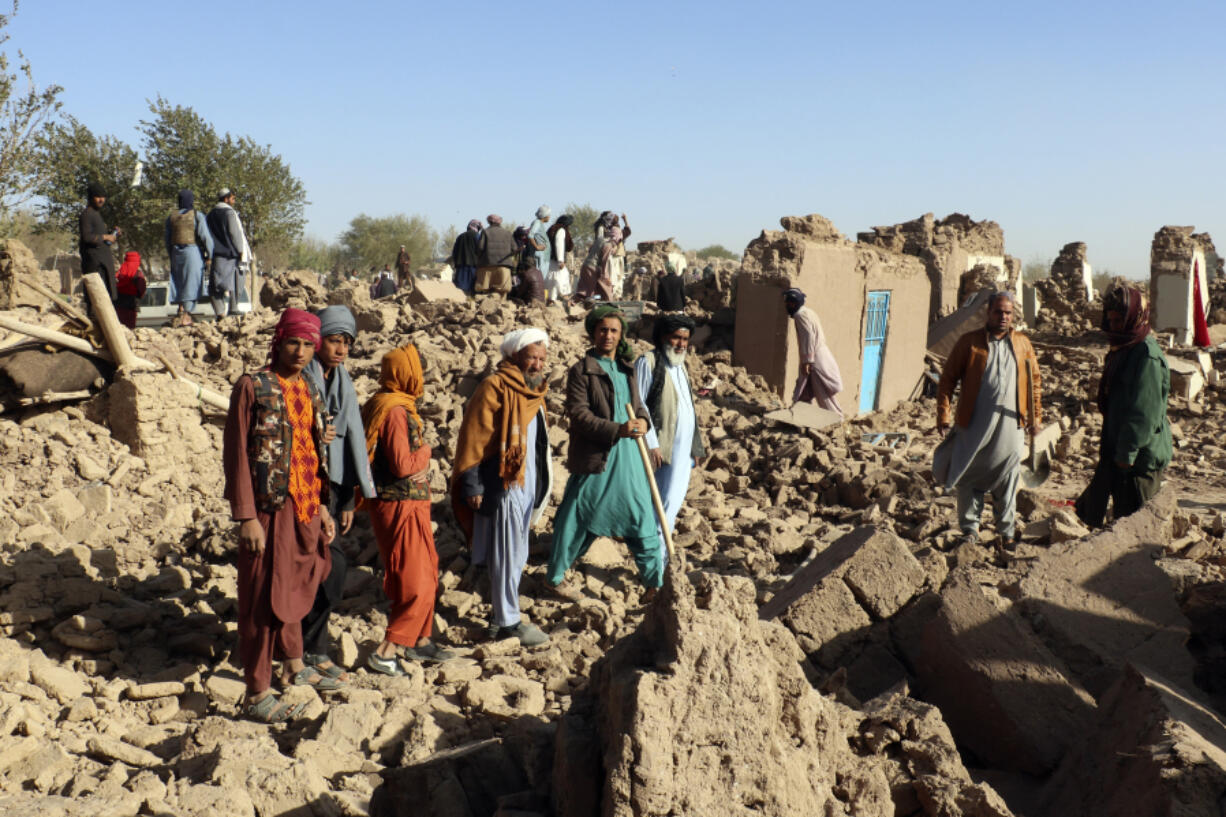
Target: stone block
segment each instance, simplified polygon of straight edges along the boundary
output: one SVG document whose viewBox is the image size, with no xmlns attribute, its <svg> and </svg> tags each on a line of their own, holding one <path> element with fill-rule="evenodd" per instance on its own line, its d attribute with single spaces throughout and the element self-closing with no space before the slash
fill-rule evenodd
<svg viewBox="0 0 1226 817">
<path fill-rule="evenodd" d="M 1094 726 L 1079 737 L 1078 745 L 1068 753 L 1049 785 L 1041 813 L 1074 817 L 1131 817 L 1153 814 L 1209 815 L 1217 813 L 1226 794 L 1226 725 L 1215 711 L 1215 706 L 1198 688 L 1183 686 L 1163 677 L 1159 671 L 1129 664 L 1114 684 L 1102 697 Z"/>
<path fill-rule="evenodd" d="M 47 661 L 32 663 L 30 670 L 31 681 L 50 696 L 65 705 L 89 693 L 90 688 L 83 678 L 76 673 Z"/>
<path fill-rule="evenodd" d="M 958 742 L 990 767 L 1041 776 L 1053 771 L 1068 747 L 1090 725 L 1095 702 L 1051 651 L 1034 634 L 1025 620 L 992 590 L 980 586 L 970 571 L 960 568 L 952 573 L 941 591 L 939 605 L 916 639 L 902 639 L 897 642 L 916 674 L 922 697 L 938 706 Z"/>
<path fill-rule="evenodd" d="M 465 303 L 467 298 L 463 291 L 450 282 L 423 280 L 418 280 L 408 296 L 409 304 L 418 305 L 426 303 L 442 302 Z"/>
<path fill-rule="evenodd" d="M 113 492 L 111 486 L 104 484 L 86 486 L 78 493 L 77 497 L 88 516 L 100 516 L 111 512 L 113 505 Z"/>
<path fill-rule="evenodd" d="M 1140 666 L 1161 667 L 1164 674 L 1181 687 L 1193 687 L 1194 660 L 1185 646 L 1191 629 L 1179 606 L 1178 595 L 1170 579 L 1153 561 L 1173 538 L 1171 521 L 1175 499 L 1169 490 L 1162 491 L 1140 511 L 1095 534 L 1055 545 L 1039 555 L 1019 584 L 1019 606 L 1024 615 L 1042 625 L 1035 628 L 1085 688 L 1097 697 L 1113 684 L 1127 661 Z"/>
<path fill-rule="evenodd" d="M 57 492 L 43 502 L 41 506 L 56 529 L 62 532 L 72 523 L 85 514 L 85 508 L 72 492 L 65 488 Z"/>
<path fill-rule="evenodd" d="M 380 709 L 373 705 L 365 703 L 344 703 L 331 705 L 328 709 L 323 722 L 317 735 L 317 739 L 341 752 L 357 752 L 362 750 L 364 742 L 372 736 L 379 725 Z"/>
<path fill-rule="evenodd" d="M 233 706 L 239 704 L 246 692 L 245 682 L 238 676 L 228 673 L 215 673 L 207 678 L 204 684 L 205 692 L 215 703 Z"/>
</svg>

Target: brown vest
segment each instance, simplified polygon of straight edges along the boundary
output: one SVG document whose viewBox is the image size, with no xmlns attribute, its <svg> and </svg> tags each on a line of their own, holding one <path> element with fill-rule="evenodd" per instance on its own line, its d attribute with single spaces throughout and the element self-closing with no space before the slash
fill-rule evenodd
<svg viewBox="0 0 1226 817">
<path fill-rule="evenodd" d="M 195 226 L 195 210 L 192 209 L 182 213 L 176 212 L 171 214 L 169 218 L 170 224 L 170 243 L 174 245 L 192 245 L 196 243 Z"/>
</svg>

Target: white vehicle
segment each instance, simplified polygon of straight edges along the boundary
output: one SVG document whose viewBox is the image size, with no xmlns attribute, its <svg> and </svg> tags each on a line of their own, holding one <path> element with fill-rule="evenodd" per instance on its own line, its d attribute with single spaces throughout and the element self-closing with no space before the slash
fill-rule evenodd
<svg viewBox="0 0 1226 817">
<path fill-rule="evenodd" d="M 178 315 L 178 305 L 169 303 L 169 282 L 151 282 L 147 284 L 146 294 L 140 300 L 136 323 L 138 327 L 158 327 L 167 325 Z M 191 314 L 194 321 L 210 320 L 216 318 L 210 300 L 197 301 Z M 239 291 L 239 300 L 235 314 L 246 314 L 251 312 L 251 303 L 247 287 L 243 286 Z"/>
</svg>

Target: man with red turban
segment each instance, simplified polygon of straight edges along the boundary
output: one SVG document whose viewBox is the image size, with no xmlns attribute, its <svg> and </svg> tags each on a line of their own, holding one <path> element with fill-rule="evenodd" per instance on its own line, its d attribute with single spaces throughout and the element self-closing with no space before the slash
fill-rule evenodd
<svg viewBox="0 0 1226 817">
<path fill-rule="evenodd" d="M 224 433 L 223 462 L 226 481 L 224 497 L 230 502 L 233 518 L 239 523 L 238 600 L 239 652 L 248 689 L 243 711 L 251 718 L 273 724 L 299 715 L 298 709 L 279 702 L 271 687 L 272 659 L 282 659 L 281 684 L 309 684 L 322 691 L 338 688 L 342 683 L 304 664 L 301 620 L 312 607 L 319 583 L 330 569 L 329 545 L 336 529 L 327 507 L 329 484 L 325 439 L 325 413 L 320 393 L 302 373 L 320 341 L 320 320 L 309 312 L 291 308 L 284 312 L 274 334 L 268 366 L 239 378 L 234 387 Z"/>
</svg>

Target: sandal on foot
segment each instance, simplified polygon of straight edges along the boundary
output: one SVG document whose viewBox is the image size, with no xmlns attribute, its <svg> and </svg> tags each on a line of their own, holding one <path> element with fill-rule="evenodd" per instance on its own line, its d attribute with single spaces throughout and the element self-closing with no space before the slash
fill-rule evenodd
<svg viewBox="0 0 1226 817">
<path fill-rule="evenodd" d="M 349 680 L 347 671 L 342 667 L 337 664 L 326 654 L 304 654 L 303 660 L 306 665 L 313 667 L 321 673 L 330 678 L 335 679 L 343 683 Z"/>
<path fill-rule="evenodd" d="M 369 657 L 367 663 L 367 667 L 377 672 L 390 676 L 395 677 L 404 675 L 405 673 L 399 662 L 398 657 L 394 656 L 389 658 L 380 657 L 377 653 L 372 652 Z"/>
<path fill-rule="evenodd" d="M 402 656 L 409 659 L 422 662 L 442 662 L 455 658 L 455 653 L 440 647 L 432 641 L 426 644 L 413 647 L 405 647 L 400 650 Z"/>
<path fill-rule="evenodd" d="M 270 693 L 257 701 L 246 703 L 243 708 L 243 715 L 252 720 L 268 724 L 275 724 L 299 718 L 306 706 L 305 702 L 294 705 L 281 702 L 276 694 Z"/>
<path fill-rule="evenodd" d="M 294 674 L 288 684 L 310 686 L 319 691 L 333 691 L 341 688 L 346 685 L 337 679 L 328 676 L 312 666 L 307 666 Z"/>
</svg>

